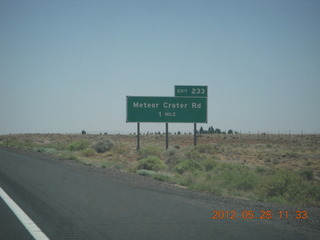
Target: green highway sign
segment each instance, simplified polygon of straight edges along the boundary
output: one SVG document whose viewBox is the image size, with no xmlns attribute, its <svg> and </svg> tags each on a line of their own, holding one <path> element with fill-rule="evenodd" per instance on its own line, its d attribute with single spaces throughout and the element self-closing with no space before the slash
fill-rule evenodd
<svg viewBox="0 0 320 240">
<path fill-rule="evenodd" d="M 153 97 L 131 96 L 127 96 L 127 122 L 164 122 L 168 123 L 172 122 L 181 123 L 207 123 L 207 99 L 204 97 Z"/>
<path fill-rule="evenodd" d="M 176 85 L 175 88 L 175 96 L 178 97 L 206 97 L 208 96 L 207 91 L 207 86 L 180 86 Z"/>
</svg>

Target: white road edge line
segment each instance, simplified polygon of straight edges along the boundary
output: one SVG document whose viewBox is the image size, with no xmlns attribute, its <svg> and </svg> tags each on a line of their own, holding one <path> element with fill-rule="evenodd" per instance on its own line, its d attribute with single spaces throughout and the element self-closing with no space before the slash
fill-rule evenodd
<svg viewBox="0 0 320 240">
<path fill-rule="evenodd" d="M 0 187 L 0 196 L 10 208 L 34 238 L 36 240 L 49 240 L 49 239 L 41 230 L 28 216 L 12 199 L 8 196 L 4 190 Z"/>
</svg>

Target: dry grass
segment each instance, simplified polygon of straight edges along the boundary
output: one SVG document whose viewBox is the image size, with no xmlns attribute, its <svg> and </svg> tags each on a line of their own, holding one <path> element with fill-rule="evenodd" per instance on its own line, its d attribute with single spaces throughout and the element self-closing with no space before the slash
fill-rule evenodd
<svg viewBox="0 0 320 240">
<path fill-rule="evenodd" d="M 89 146 L 102 137 L 98 135 L 74 135 L 52 134 L 23 134 L 19 135 L 12 135 L 0 136 L 0 145 L 5 146 L 9 139 L 9 147 L 23 148 L 54 155 L 64 158 L 75 160 L 87 165 L 124 171 L 135 172 L 161 180 L 175 183 L 199 190 L 212 192 L 216 194 L 241 196 L 260 200 L 264 193 L 257 192 L 255 184 L 258 176 L 274 171 L 278 171 L 277 179 L 269 179 L 271 186 L 265 186 L 266 189 L 282 180 L 281 174 L 287 174 L 281 171 L 287 170 L 301 176 L 313 187 L 320 184 L 320 140 L 318 136 L 294 136 L 276 136 L 262 135 L 258 136 L 238 135 L 199 135 L 197 141 L 199 146 L 193 148 L 193 135 L 170 135 L 169 140 L 170 149 L 165 152 L 165 135 L 141 135 L 141 150 L 139 155 L 136 151 L 136 135 L 105 135 L 115 144 L 110 151 L 103 153 L 97 153 Z M 158 156 L 167 166 L 165 171 L 160 173 L 144 170 L 138 170 L 138 160 L 149 156 Z M 287 175 L 287 179 L 296 184 L 283 195 L 291 194 L 298 184 L 296 176 Z M 221 181 L 221 185 L 213 185 L 212 181 L 216 183 Z M 228 188 L 222 187 L 229 181 Z M 283 197 L 279 201 L 283 201 Z"/>
<path fill-rule="evenodd" d="M 298 136 L 295 141 L 294 135 L 290 137 L 294 140 L 288 141 L 288 137 L 282 137 L 286 140 L 270 139 L 264 139 L 260 136 L 261 139 L 253 139 L 242 136 L 240 139 L 234 135 L 199 135 L 197 141 L 198 145 L 212 145 L 213 150 L 215 157 L 225 162 L 232 163 L 236 163 L 252 167 L 270 167 L 278 169 L 286 169 L 299 171 L 311 167 L 314 171 L 314 175 L 316 180 L 320 181 L 320 139 L 315 140 L 311 137 L 306 136 L 302 139 Z M 4 135 L 0 136 L 0 145 L 6 146 L 7 137 L 9 140 L 9 146 L 14 147 L 19 147 L 41 151 L 41 147 L 45 150 L 50 148 L 59 151 L 67 150 L 68 145 L 77 141 L 87 141 L 92 144 L 101 135 L 74 135 L 52 134 L 18 134 L 16 135 Z M 111 151 L 105 154 L 101 154 L 77 153 L 78 157 L 93 158 L 97 161 L 102 161 L 102 159 L 117 159 L 131 162 L 136 161 L 137 157 L 136 148 L 136 136 L 132 135 L 107 135 L 111 140 L 115 142 L 115 145 Z M 171 135 L 169 138 L 169 145 L 176 148 L 183 147 L 189 147 L 193 145 L 193 135 Z M 165 149 L 165 135 L 146 135 L 141 137 L 141 148 L 152 145 L 158 146 Z"/>
<path fill-rule="evenodd" d="M 283 140 L 276 137 L 267 139 L 260 135 L 260 139 L 253 139 L 243 135 L 240 140 L 236 135 L 199 135 L 197 141 L 198 145 L 212 145 L 213 153 L 216 158 L 224 162 L 241 164 L 251 167 L 261 167 L 281 169 L 287 169 L 297 171 L 304 170 L 308 168 L 312 168 L 314 172 L 314 179 L 320 182 L 320 140 L 312 138 L 314 136 L 305 136 L 301 140 L 300 135 L 294 136 L 290 136 L 292 140 L 288 140 L 288 137 L 282 136 Z M 50 152 L 55 152 L 49 150 L 65 151 L 73 142 L 80 141 L 85 141 L 92 143 L 100 137 L 100 135 L 74 135 L 52 134 L 18 134 L 16 135 L 4 135 L 0 136 L 0 145 L 6 146 L 6 140 L 9 139 L 9 146 L 14 147 L 20 147 L 37 151 Z M 75 152 L 76 157 L 90 162 L 95 165 L 99 165 L 99 162 L 112 161 L 134 162 L 137 160 L 136 145 L 136 136 L 132 135 L 107 135 L 116 144 L 111 151 L 104 154 L 94 154 L 90 151 Z M 184 148 L 193 146 L 193 135 L 171 135 L 169 138 L 169 145 L 178 148 Z M 165 149 L 165 135 L 145 135 L 141 137 L 141 148 L 152 145 Z"/>
</svg>

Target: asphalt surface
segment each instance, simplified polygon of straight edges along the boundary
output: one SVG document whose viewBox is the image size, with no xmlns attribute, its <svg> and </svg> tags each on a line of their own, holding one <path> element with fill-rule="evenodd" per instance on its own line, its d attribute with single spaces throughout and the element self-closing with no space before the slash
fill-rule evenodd
<svg viewBox="0 0 320 240">
<path fill-rule="evenodd" d="M 288 210 L 277 206 L 266 205 L 249 201 L 228 198 L 216 197 L 209 194 L 195 192 L 152 180 L 148 178 L 134 174 L 117 172 L 83 165 L 74 161 L 57 159 L 46 155 L 0 148 L 0 186 L 40 228 L 50 239 L 167 239 L 259 239 L 319 239 L 320 233 L 320 225 L 316 222 L 320 215 L 317 209 L 310 210 L 310 217 L 306 220 L 289 219 L 284 220 L 275 215 L 271 220 L 254 219 L 212 219 L 212 211 L 216 210 L 233 211 L 240 213 L 245 210 L 251 210 L 257 213 L 262 210 Z M 0 197 L 0 239 L 32 239 L 32 237 Z M 291 208 L 292 212 L 299 209 Z"/>
</svg>

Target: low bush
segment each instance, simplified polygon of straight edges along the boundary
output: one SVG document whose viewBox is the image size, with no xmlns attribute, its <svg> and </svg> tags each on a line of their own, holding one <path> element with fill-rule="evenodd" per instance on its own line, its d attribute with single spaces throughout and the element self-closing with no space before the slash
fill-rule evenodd
<svg viewBox="0 0 320 240">
<path fill-rule="evenodd" d="M 81 151 L 80 154 L 85 157 L 91 157 L 95 156 L 96 153 L 95 152 L 92 148 L 88 148 L 86 149 Z"/>
<path fill-rule="evenodd" d="M 271 175 L 264 179 L 259 192 L 265 199 L 278 196 L 284 196 L 292 186 L 292 185 L 296 185 L 299 181 L 299 179 L 294 174 L 289 171 L 279 171 L 272 175 Z"/>
<path fill-rule="evenodd" d="M 274 199 L 282 199 L 283 202 L 305 205 L 320 205 L 320 188 L 319 184 L 306 180 L 298 173 L 293 172 L 286 170 L 279 170 L 275 174 L 266 176 L 265 177 L 257 190 L 258 195 L 261 200 L 270 201 L 274 201 Z"/>
<path fill-rule="evenodd" d="M 139 169 L 141 170 L 137 170 L 136 172 L 141 175 L 151 177 L 157 180 L 165 182 L 173 182 L 173 180 L 171 176 L 167 174 L 165 174 L 159 173 L 151 170 Z"/>
<path fill-rule="evenodd" d="M 91 145 L 91 149 L 92 148 L 98 153 L 104 153 L 110 150 L 114 145 L 114 143 L 108 138 L 103 138 L 99 140 Z"/>
<path fill-rule="evenodd" d="M 144 158 L 138 161 L 137 169 L 144 169 L 148 170 L 157 171 L 163 170 L 167 167 L 166 166 L 162 160 L 156 156 L 151 156 Z"/>
<path fill-rule="evenodd" d="M 223 183 L 227 188 L 231 189 L 247 191 L 255 188 L 255 187 L 257 183 L 257 176 L 255 172 L 247 167 L 239 165 L 233 164 L 220 163 L 216 168 L 219 174 L 219 178 L 223 181 Z"/>
<path fill-rule="evenodd" d="M 302 178 L 308 181 L 312 181 L 314 178 L 314 173 L 312 168 L 308 168 L 301 170 L 299 173 Z"/>
<path fill-rule="evenodd" d="M 152 176 L 156 174 L 156 172 L 151 170 L 141 169 L 139 170 L 136 171 L 136 172 L 141 175 L 146 176 L 152 177 Z"/>
<path fill-rule="evenodd" d="M 39 148 L 34 148 L 34 151 L 43 153 L 47 153 L 52 154 L 56 152 L 56 149 L 52 148 L 38 147 Z"/>
<path fill-rule="evenodd" d="M 206 159 L 207 158 L 205 154 L 203 153 L 201 153 L 195 149 L 189 149 L 186 153 L 185 155 L 187 159 L 198 161 L 201 161 Z"/>
<path fill-rule="evenodd" d="M 75 141 L 67 145 L 67 150 L 72 151 L 78 151 L 86 149 L 90 144 L 88 141 L 84 140 L 78 140 L 80 141 Z"/>
<path fill-rule="evenodd" d="M 200 164 L 203 168 L 204 170 L 208 172 L 209 171 L 213 170 L 218 164 L 218 162 L 213 158 L 209 158 L 211 159 L 207 159 L 200 162 Z"/>
<path fill-rule="evenodd" d="M 159 147 L 154 145 L 149 145 L 151 146 L 148 146 L 139 150 L 138 155 L 138 160 L 141 159 L 151 156 L 158 156 L 156 157 L 161 158 L 162 152 L 162 148 Z"/>
<path fill-rule="evenodd" d="M 216 146 L 212 145 L 207 144 L 205 145 L 198 145 L 194 148 L 200 153 L 214 154 L 216 152 L 215 147 Z"/>
<path fill-rule="evenodd" d="M 199 170 L 201 169 L 201 165 L 197 162 L 193 160 L 184 160 L 175 166 L 173 170 L 180 174 L 182 174 L 187 171 L 189 171 L 191 172 L 195 170 Z"/>
<path fill-rule="evenodd" d="M 166 164 L 171 168 L 175 166 L 179 163 L 184 159 L 184 155 L 182 151 L 175 148 L 169 148 L 169 149 L 165 151 L 163 155 L 165 160 Z"/>
<path fill-rule="evenodd" d="M 65 152 L 67 153 L 63 153 L 59 155 L 61 158 L 71 160 L 78 160 L 78 157 L 73 153 Z"/>
<path fill-rule="evenodd" d="M 119 154 L 123 154 L 128 153 L 130 152 L 130 148 L 128 144 L 121 142 L 116 142 L 113 147 L 112 150 L 114 153 Z"/>
</svg>

